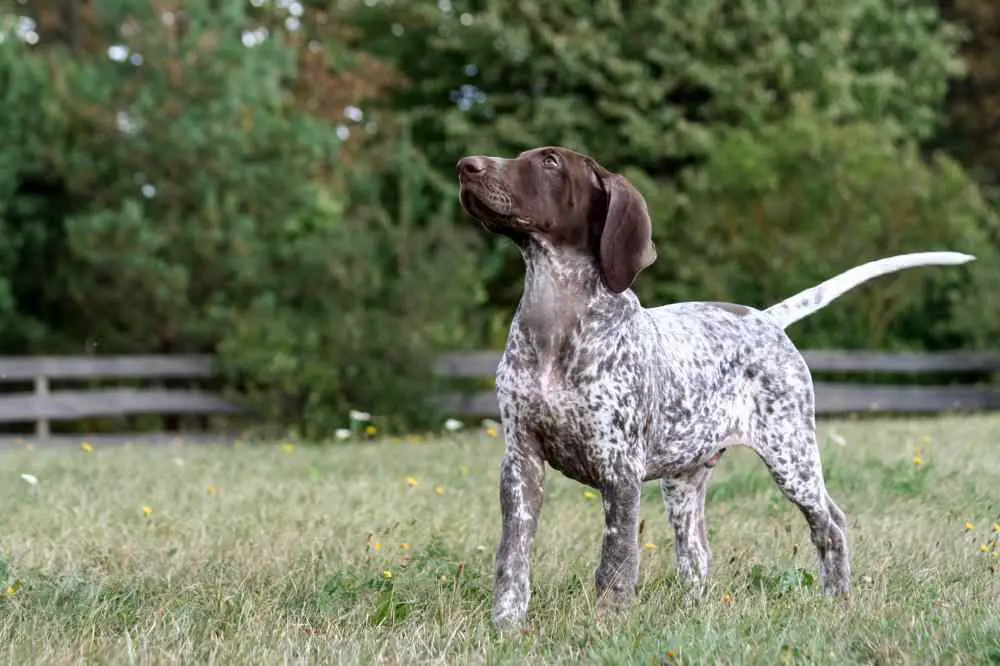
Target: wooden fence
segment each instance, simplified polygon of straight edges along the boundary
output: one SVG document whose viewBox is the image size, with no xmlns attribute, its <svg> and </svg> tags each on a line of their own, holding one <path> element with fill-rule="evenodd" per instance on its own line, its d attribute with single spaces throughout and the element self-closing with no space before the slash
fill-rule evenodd
<svg viewBox="0 0 1000 666">
<path fill-rule="evenodd" d="M 131 355 L 127 356 L 41 357 L 0 357 L 0 382 L 6 390 L 14 384 L 32 385 L 33 391 L 6 391 L 0 394 L 0 424 L 33 422 L 35 439 L 49 439 L 51 432 L 51 423 L 95 419 L 126 418 L 140 415 L 201 416 L 237 414 L 239 409 L 218 395 L 200 388 L 182 387 L 166 388 L 164 383 L 203 383 L 216 377 L 213 357 L 205 355 L 173 355 L 163 356 Z M 85 385 L 97 383 L 128 382 L 133 385 L 93 388 Z"/>
<path fill-rule="evenodd" d="M 0 358 L 0 424 L 34 424 L 34 439 L 48 439 L 52 433 L 51 423 L 153 415 L 168 416 L 231 417 L 241 413 L 241 409 L 203 386 L 217 376 L 211 355 L 133 356 L 41 357 Z M 991 382 L 991 374 L 1000 372 L 1000 354 L 963 352 L 890 354 L 877 352 L 831 351 L 806 351 L 806 359 L 816 379 L 817 412 L 822 415 L 841 415 L 853 413 L 937 413 L 951 411 L 990 411 L 1000 409 L 1000 386 Z M 475 351 L 447 354 L 438 359 L 436 373 L 450 381 L 475 380 L 484 387 L 474 392 L 452 393 L 441 397 L 448 415 L 459 417 L 498 417 L 495 393 L 488 386 L 499 362 L 500 352 Z M 927 384 L 929 378 L 946 377 L 951 383 Z M 896 378 L 895 383 L 870 381 L 885 377 Z M 107 386 L 115 382 L 128 386 Z"/>
<path fill-rule="evenodd" d="M 814 378 L 816 391 L 816 407 L 818 415 L 841 415 L 861 413 L 938 413 L 950 411 L 990 411 L 1000 409 L 1000 386 L 990 383 L 990 374 L 1000 372 L 1000 354 L 972 352 L 896 353 L 857 351 L 814 350 L 803 352 Z M 501 353 L 483 351 L 448 354 L 440 358 L 437 367 L 438 375 L 455 379 L 483 378 L 494 375 Z M 495 393 L 489 389 L 472 394 L 451 394 L 445 398 L 448 411 L 457 416 L 498 416 L 498 408 Z M 934 376 L 977 381 L 973 383 L 924 384 Z M 907 378 L 907 383 L 872 382 L 887 378 Z M 922 382 L 915 386 L 913 379 Z M 832 375 L 837 378 L 823 379 Z"/>
</svg>

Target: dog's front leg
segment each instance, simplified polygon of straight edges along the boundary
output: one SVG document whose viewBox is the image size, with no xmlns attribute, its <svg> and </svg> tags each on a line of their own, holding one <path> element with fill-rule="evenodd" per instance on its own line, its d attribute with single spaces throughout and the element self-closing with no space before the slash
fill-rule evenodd
<svg viewBox="0 0 1000 666">
<path fill-rule="evenodd" d="M 508 450 L 501 465 L 500 494 L 502 521 L 502 533 L 496 556 L 496 572 L 492 615 L 494 624 L 500 628 L 516 627 L 525 620 L 530 597 L 530 556 L 543 498 L 544 468 L 543 460 L 536 454 L 512 445 Z"/>
<path fill-rule="evenodd" d="M 622 479 L 602 489 L 605 524 L 600 561 L 595 574 L 598 607 L 625 607 L 634 600 L 638 581 L 639 553 L 638 529 L 641 489 L 641 481 L 633 479 Z"/>
</svg>

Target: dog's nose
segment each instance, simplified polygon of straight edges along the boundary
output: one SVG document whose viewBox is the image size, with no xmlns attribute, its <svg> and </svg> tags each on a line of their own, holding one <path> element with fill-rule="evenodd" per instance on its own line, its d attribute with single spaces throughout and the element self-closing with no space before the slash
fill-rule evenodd
<svg viewBox="0 0 1000 666">
<path fill-rule="evenodd" d="M 485 171 L 487 163 L 486 159 L 481 157 L 465 157 L 457 162 L 456 169 L 459 174 L 470 175 L 477 175 Z"/>
</svg>

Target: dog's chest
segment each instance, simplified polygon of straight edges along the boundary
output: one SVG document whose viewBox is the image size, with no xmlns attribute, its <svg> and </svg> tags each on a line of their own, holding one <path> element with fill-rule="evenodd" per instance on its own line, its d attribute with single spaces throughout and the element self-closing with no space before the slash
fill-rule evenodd
<svg viewBox="0 0 1000 666">
<path fill-rule="evenodd" d="M 580 482 L 595 486 L 620 472 L 623 465 L 631 465 L 631 458 L 637 458 L 636 437 L 627 437 L 638 432 L 635 392 L 622 382 L 613 380 L 573 382 L 563 373 L 554 373 L 543 367 L 513 369 L 502 366 L 497 378 L 497 390 L 503 419 L 511 426 L 512 434 L 524 436 L 537 446 L 546 462 L 555 469 Z"/>
</svg>

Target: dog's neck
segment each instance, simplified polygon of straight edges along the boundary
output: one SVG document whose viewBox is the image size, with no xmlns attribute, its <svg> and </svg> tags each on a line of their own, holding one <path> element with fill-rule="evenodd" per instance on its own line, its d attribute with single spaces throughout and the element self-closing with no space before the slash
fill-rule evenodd
<svg viewBox="0 0 1000 666">
<path fill-rule="evenodd" d="M 596 261 L 586 254 L 557 249 L 540 241 L 533 241 L 521 247 L 526 266 L 525 284 L 514 326 L 536 353 L 539 359 L 554 362 L 561 358 L 572 342 L 585 340 L 589 328 L 602 329 L 619 324 L 638 304 L 630 290 L 618 295 L 607 289 L 601 277 Z"/>
</svg>

